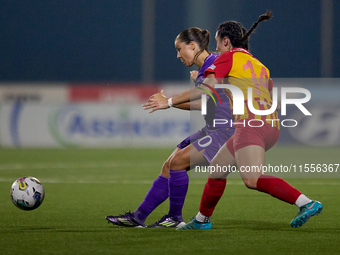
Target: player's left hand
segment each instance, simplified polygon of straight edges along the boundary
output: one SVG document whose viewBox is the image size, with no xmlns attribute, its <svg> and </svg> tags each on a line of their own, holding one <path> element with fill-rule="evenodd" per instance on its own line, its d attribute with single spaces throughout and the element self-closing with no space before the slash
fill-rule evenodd
<svg viewBox="0 0 340 255">
<path fill-rule="evenodd" d="M 190 78 L 193 83 L 195 83 L 198 75 L 198 71 L 194 70 L 192 71 L 190 71 Z"/>
<path fill-rule="evenodd" d="M 151 109 L 152 110 L 148 112 L 151 113 L 157 110 L 165 109 L 169 108 L 168 102 L 168 98 L 165 97 L 163 98 L 154 99 L 156 98 L 150 98 L 148 102 L 142 105 L 144 107 L 144 111 L 145 110 Z"/>
<path fill-rule="evenodd" d="M 148 100 L 149 103 L 150 99 L 161 99 L 165 98 L 167 99 L 169 98 L 165 96 L 164 91 L 165 90 L 162 90 L 158 93 L 156 93 L 151 96 L 150 97 Z"/>
</svg>

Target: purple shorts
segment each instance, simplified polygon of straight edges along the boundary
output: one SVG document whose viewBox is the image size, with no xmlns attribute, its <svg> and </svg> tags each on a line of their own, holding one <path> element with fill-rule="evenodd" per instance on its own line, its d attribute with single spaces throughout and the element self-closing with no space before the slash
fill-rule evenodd
<svg viewBox="0 0 340 255">
<path fill-rule="evenodd" d="M 209 163 L 213 158 L 220 148 L 234 133 L 234 128 L 226 128 L 214 129 L 212 130 L 205 127 L 204 128 L 191 135 L 182 141 L 177 147 L 181 149 L 186 148 L 189 144 L 193 144 L 198 151 L 205 150 L 203 155 Z"/>
</svg>

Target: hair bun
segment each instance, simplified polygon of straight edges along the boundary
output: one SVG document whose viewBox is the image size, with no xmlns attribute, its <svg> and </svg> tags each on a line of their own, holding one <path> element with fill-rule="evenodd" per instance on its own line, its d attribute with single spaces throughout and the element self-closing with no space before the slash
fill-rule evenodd
<svg viewBox="0 0 340 255">
<path fill-rule="evenodd" d="M 208 34 L 206 33 L 209 33 L 208 30 L 202 30 L 201 34 L 202 32 L 202 35 Z"/>
</svg>

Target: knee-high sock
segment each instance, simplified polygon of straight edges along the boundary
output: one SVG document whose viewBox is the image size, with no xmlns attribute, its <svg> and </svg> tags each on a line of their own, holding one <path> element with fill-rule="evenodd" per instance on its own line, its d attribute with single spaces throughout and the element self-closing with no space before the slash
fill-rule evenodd
<svg viewBox="0 0 340 255">
<path fill-rule="evenodd" d="M 225 189 L 226 185 L 226 179 L 219 180 L 208 178 L 208 180 L 204 188 L 199 209 L 200 213 L 207 217 L 210 217 L 213 213 L 213 212 Z"/>
<path fill-rule="evenodd" d="M 263 192 L 270 194 L 270 195 L 288 203 L 293 204 L 295 203 L 297 199 L 302 193 L 282 179 L 274 176 L 268 175 L 262 175 L 258 178 L 257 185 L 257 190 Z"/>
<path fill-rule="evenodd" d="M 139 206 L 133 213 L 133 217 L 137 220 L 141 222 L 144 222 L 145 220 L 152 211 L 159 205 L 165 201 L 168 197 L 168 178 L 165 177 L 161 175 L 158 176 L 158 177 L 153 183 L 151 187 L 145 197 L 144 200 Z"/>
<path fill-rule="evenodd" d="M 186 170 L 175 171 L 173 170 L 169 170 L 169 202 L 170 200 L 169 212 L 168 214 L 176 219 L 181 220 L 183 220 L 182 215 L 182 210 L 187 192 L 188 188 L 189 179 Z"/>
</svg>

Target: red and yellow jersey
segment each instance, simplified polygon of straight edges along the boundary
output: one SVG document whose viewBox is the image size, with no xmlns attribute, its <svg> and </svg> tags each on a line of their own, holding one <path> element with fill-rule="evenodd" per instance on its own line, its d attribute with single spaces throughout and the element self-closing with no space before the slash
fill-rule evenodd
<svg viewBox="0 0 340 255">
<path fill-rule="evenodd" d="M 279 129 L 279 121 L 270 121 L 279 119 L 276 111 L 269 115 L 256 115 L 249 110 L 247 101 L 249 100 L 248 95 L 248 88 L 252 88 L 252 99 L 253 107 L 258 110 L 266 110 L 270 109 L 272 105 L 272 101 L 270 93 L 272 86 L 270 79 L 270 74 L 268 68 L 263 65 L 260 61 L 255 58 L 246 50 L 242 48 L 235 48 L 220 55 L 210 67 L 205 72 L 205 77 L 210 74 L 214 74 L 219 83 L 231 84 L 242 90 L 244 97 L 245 110 L 243 115 L 234 115 L 235 119 L 235 122 L 242 119 L 260 119 L 269 123 Z M 232 94 L 228 89 L 226 92 L 230 98 L 232 98 Z"/>
</svg>

